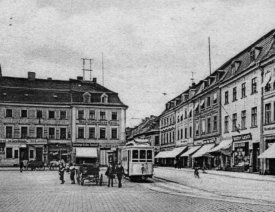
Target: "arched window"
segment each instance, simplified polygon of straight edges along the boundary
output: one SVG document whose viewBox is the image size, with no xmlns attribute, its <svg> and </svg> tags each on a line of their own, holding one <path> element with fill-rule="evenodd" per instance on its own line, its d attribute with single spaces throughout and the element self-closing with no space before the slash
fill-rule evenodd
<svg viewBox="0 0 275 212">
<path fill-rule="evenodd" d="M 90 103 L 91 101 L 91 94 L 88 92 L 87 92 L 83 94 L 83 102 L 86 103 Z"/>
<path fill-rule="evenodd" d="M 108 97 L 105 93 L 101 95 L 101 102 L 104 103 L 108 103 Z"/>
</svg>

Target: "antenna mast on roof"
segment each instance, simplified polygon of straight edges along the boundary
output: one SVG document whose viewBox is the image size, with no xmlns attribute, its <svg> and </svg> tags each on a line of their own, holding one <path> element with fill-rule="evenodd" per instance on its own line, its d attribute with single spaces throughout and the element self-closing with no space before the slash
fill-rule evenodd
<svg viewBox="0 0 275 212">
<path fill-rule="evenodd" d="M 92 67 L 92 65 L 93 59 L 89 58 L 81 58 L 83 63 L 83 69 L 82 67 L 83 75 L 83 80 L 85 80 L 85 73 L 87 70 L 90 74 L 90 82 L 92 79 L 92 70 L 93 72 Z M 86 63 L 88 66 L 88 68 L 86 68 Z M 87 64 L 86 62 L 87 60 Z"/>
<path fill-rule="evenodd" d="M 192 73 L 191 81 L 192 85 L 194 82 L 194 75 L 193 77 L 194 73 L 192 70 L 191 75 Z"/>
<path fill-rule="evenodd" d="M 209 64 L 210 76 L 211 74 L 211 52 L 210 41 L 210 37 L 208 37 L 208 45 L 209 49 L 208 47 L 209 53 Z"/>
<path fill-rule="evenodd" d="M 104 64 L 103 55 L 103 51 L 102 53 L 102 84 L 104 87 Z"/>
</svg>

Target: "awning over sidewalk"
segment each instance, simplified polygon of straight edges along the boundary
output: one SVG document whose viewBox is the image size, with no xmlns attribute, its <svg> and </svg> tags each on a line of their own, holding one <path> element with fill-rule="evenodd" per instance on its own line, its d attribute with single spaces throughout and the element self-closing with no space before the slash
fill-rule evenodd
<svg viewBox="0 0 275 212">
<path fill-rule="evenodd" d="M 275 143 L 273 144 L 266 150 L 261 154 L 257 157 L 259 158 L 264 158 L 271 159 L 275 159 Z"/>
<path fill-rule="evenodd" d="M 201 146 L 192 146 L 194 147 L 190 147 L 189 150 L 182 154 L 180 157 L 188 157 L 189 156 L 198 150 Z"/>
<path fill-rule="evenodd" d="M 184 151 L 187 147 L 186 146 L 184 147 L 180 147 L 172 149 L 174 150 L 168 151 L 163 151 L 158 153 L 155 157 L 156 158 L 174 158 L 176 157 Z"/>
<path fill-rule="evenodd" d="M 81 148 L 76 148 L 76 157 L 89 158 L 97 158 L 97 148 L 89 148 L 79 147 Z"/>
<path fill-rule="evenodd" d="M 161 151 L 163 152 L 159 152 L 155 157 L 155 159 L 160 158 L 166 158 L 167 152 L 169 151 Z"/>
<path fill-rule="evenodd" d="M 192 157 L 192 158 L 196 158 L 206 156 L 205 154 L 208 154 L 209 150 L 211 150 L 214 146 L 216 144 L 206 144 L 202 146 Z"/>
<path fill-rule="evenodd" d="M 232 144 L 232 139 L 228 140 L 225 140 L 221 141 L 218 145 L 209 151 L 207 152 L 210 153 L 221 152 L 221 150 L 224 150 L 229 148 Z"/>
</svg>

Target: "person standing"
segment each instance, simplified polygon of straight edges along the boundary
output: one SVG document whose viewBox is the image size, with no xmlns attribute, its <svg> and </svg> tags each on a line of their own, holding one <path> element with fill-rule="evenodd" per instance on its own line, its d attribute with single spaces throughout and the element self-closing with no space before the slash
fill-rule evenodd
<svg viewBox="0 0 275 212">
<path fill-rule="evenodd" d="M 122 186 L 122 182 L 121 184 L 122 177 L 124 174 L 124 169 L 121 164 L 122 163 L 118 163 L 117 167 L 116 168 L 116 172 L 118 180 L 118 187 L 121 188 Z"/>
<path fill-rule="evenodd" d="M 69 167 L 70 173 L 71 184 L 75 184 L 75 171 L 76 171 L 75 167 L 71 162 L 70 165 L 70 169 Z"/>
<path fill-rule="evenodd" d="M 195 178 L 200 178 L 199 175 L 199 169 L 196 165 L 194 168 L 194 174 Z"/>
<path fill-rule="evenodd" d="M 115 171 L 111 163 L 108 167 L 106 172 L 105 175 L 107 175 L 108 179 L 108 187 L 110 187 L 110 183 L 113 188 L 113 180 L 115 176 Z"/>
<path fill-rule="evenodd" d="M 64 160 L 61 160 L 59 164 L 59 177 L 60 175 L 61 184 L 64 184 L 65 180 L 64 182 L 64 177 L 65 167 Z"/>
<path fill-rule="evenodd" d="M 20 161 L 20 171 L 22 174 L 23 168 L 24 166 L 23 161 Z"/>
</svg>

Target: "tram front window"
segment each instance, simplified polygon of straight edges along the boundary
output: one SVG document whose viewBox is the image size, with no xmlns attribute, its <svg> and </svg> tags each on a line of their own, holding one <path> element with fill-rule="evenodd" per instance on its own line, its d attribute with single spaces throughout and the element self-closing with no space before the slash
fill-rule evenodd
<svg viewBox="0 0 275 212">
<path fill-rule="evenodd" d="M 140 150 L 140 162 L 145 162 L 146 160 L 146 150 Z"/>
<path fill-rule="evenodd" d="M 152 150 L 147 150 L 147 162 L 152 162 Z"/>
<path fill-rule="evenodd" d="M 132 154 L 133 158 L 132 156 L 132 162 L 138 162 L 138 150 L 133 150 Z"/>
</svg>

